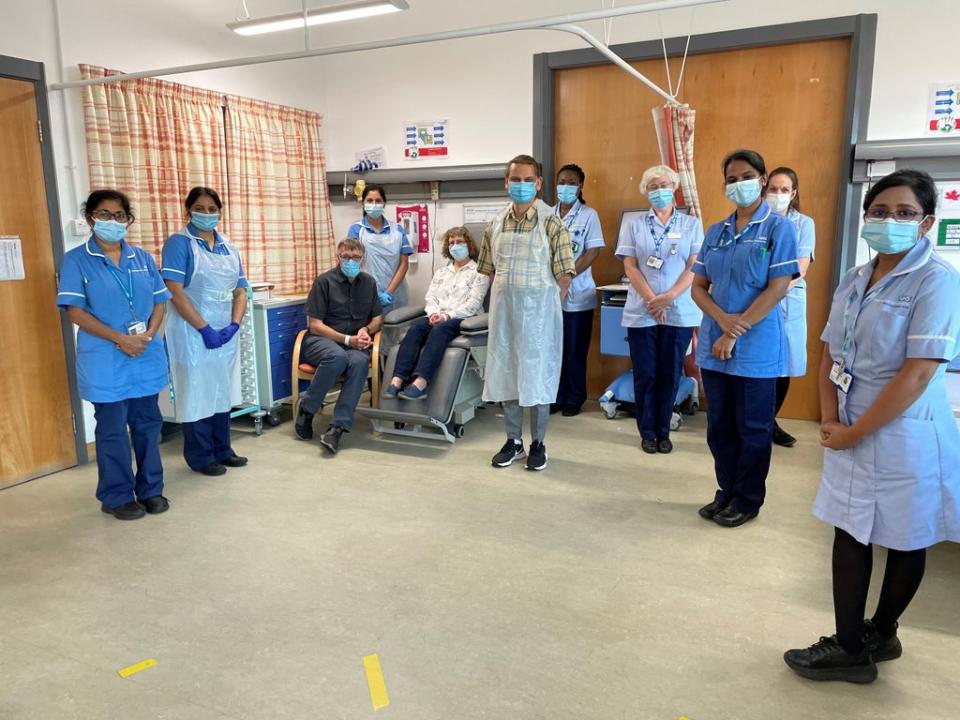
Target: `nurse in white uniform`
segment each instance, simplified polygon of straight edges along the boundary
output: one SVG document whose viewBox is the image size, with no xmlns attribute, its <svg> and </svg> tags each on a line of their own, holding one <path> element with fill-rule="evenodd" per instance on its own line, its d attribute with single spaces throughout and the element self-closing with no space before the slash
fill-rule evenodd
<svg viewBox="0 0 960 720">
<path fill-rule="evenodd" d="M 592 334 L 594 312 L 596 305 L 596 287 L 591 267 L 605 245 L 597 211 L 586 205 L 582 191 L 586 175 L 578 165 L 568 164 L 561 167 L 557 175 L 557 203 L 552 210 L 562 219 L 570 237 L 576 271 L 567 295 L 562 303 L 563 317 L 563 357 L 559 387 L 556 400 L 550 412 L 561 411 L 565 417 L 578 415 L 587 396 L 586 376 L 588 355 Z"/>
<path fill-rule="evenodd" d="M 820 370 L 821 444 L 826 448 L 821 486 L 814 505 L 814 515 L 835 527 L 833 554 L 833 590 L 837 633 L 805 649 L 786 652 L 786 663 L 805 678 L 865 683 L 877 678 L 876 662 L 898 658 L 903 650 L 897 636 L 898 620 L 921 585 L 927 548 L 943 541 L 960 542 L 960 437 L 946 392 L 944 375 L 947 363 L 957 355 L 960 330 L 960 274 L 934 252 L 934 242 L 926 236 L 935 222 L 937 189 L 929 174 L 903 169 L 883 178 L 867 192 L 862 236 L 877 257 L 848 273 L 837 288 L 826 329 Z M 888 548 L 886 568 L 876 610 L 871 619 L 864 620 L 872 567 L 872 545 Z"/>
<path fill-rule="evenodd" d="M 765 195 L 766 202 L 772 209 L 792 222 L 797 230 L 798 261 L 800 268 L 800 277 L 791 282 L 788 292 L 780 304 L 780 310 L 783 317 L 787 343 L 787 361 L 786 374 L 778 379 L 776 391 L 776 414 L 780 413 L 790 386 L 790 378 L 806 376 L 807 369 L 807 350 L 806 283 L 805 276 L 815 257 L 815 225 L 812 218 L 800 212 L 799 182 L 796 172 L 788 167 L 778 167 L 770 173 Z M 784 431 L 775 420 L 772 437 L 775 444 L 785 447 L 791 447 L 796 444 L 796 438 Z"/>
<path fill-rule="evenodd" d="M 389 222 L 384 216 L 386 197 L 385 189 L 378 185 L 367 185 L 362 192 L 363 216 L 361 220 L 350 227 L 347 233 L 348 237 L 360 240 L 365 248 L 363 270 L 373 276 L 377 283 L 379 298 L 384 316 L 393 309 L 403 307 L 409 304 L 408 288 L 405 278 L 409 265 L 409 256 L 413 253 L 413 249 L 402 227 L 398 224 Z"/>
</svg>

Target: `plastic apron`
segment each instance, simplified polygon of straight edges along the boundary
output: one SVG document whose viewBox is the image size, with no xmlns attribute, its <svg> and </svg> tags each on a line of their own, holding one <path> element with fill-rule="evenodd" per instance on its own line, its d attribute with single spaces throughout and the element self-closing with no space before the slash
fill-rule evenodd
<svg viewBox="0 0 960 720">
<path fill-rule="evenodd" d="M 183 318 L 169 301 L 165 336 L 175 400 L 175 420 L 180 423 L 197 421 L 219 413 L 228 412 L 233 405 L 232 392 L 238 357 L 238 332 L 229 342 L 217 349 L 207 349 L 199 332 Z M 184 291 L 201 317 L 216 331 L 232 323 L 233 294 L 239 278 L 240 261 L 235 249 L 226 244 L 229 255 L 220 255 L 200 249 L 197 242 L 193 240 L 194 271 L 191 281 Z"/>
<path fill-rule="evenodd" d="M 389 233 L 376 233 L 369 230 L 361 223 L 359 237 L 365 248 L 364 265 L 364 270 L 373 276 L 376 281 L 379 293 L 385 291 L 398 268 L 403 242 L 403 237 L 397 225 L 384 220 L 389 228 Z M 405 277 L 393 292 L 393 299 L 392 308 L 400 308 L 409 304 L 407 283 Z"/>
<path fill-rule="evenodd" d="M 531 232 L 504 232 L 503 226 L 509 207 L 494 220 L 490 249 L 494 259 L 495 273 L 491 290 L 489 332 L 483 401 L 491 402 L 518 400 L 521 406 L 547 405 L 555 401 L 559 383 L 562 355 L 562 312 L 559 287 L 553 275 L 551 246 L 545 225 L 553 210 L 541 201 L 536 201 L 537 225 Z"/>
</svg>

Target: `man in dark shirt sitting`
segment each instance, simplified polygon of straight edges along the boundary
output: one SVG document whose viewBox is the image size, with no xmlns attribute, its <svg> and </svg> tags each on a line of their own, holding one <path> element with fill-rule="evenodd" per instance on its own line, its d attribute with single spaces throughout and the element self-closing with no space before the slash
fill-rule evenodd
<svg viewBox="0 0 960 720">
<path fill-rule="evenodd" d="M 296 411 L 295 432 L 298 438 L 308 440 L 313 438 L 312 422 L 315 413 L 319 411 L 327 393 L 343 374 L 345 378 L 335 409 L 333 421 L 319 441 L 333 455 L 338 451 L 341 435 L 352 428 L 353 415 L 365 385 L 368 375 L 373 337 L 382 325 L 382 311 L 375 278 L 359 269 L 364 253 L 363 243 L 355 239 L 343 239 L 337 245 L 338 266 L 316 277 L 306 304 L 309 331 L 302 345 L 301 356 L 304 361 L 318 368 L 308 390 L 301 395 Z"/>
</svg>

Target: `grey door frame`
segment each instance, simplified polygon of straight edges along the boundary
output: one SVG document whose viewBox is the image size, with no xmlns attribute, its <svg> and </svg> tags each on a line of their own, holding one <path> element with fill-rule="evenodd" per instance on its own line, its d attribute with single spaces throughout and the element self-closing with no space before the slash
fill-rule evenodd
<svg viewBox="0 0 960 720">
<path fill-rule="evenodd" d="M 859 210 L 861 187 L 853 182 L 852 175 L 855 146 L 866 139 L 871 98 L 876 40 L 877 14 L 856 15 L 696 35 L 690 38 L 689 54 L 696 54 L 840 38 L 851 38 L 842 145 L 841 184 L 839 188 L 832 276 L 834 288 L 843 273 L 855 264 L 860 215 Z M 559 70 L 611 64 L 594 48 L 576 50 L 542 53 L 534 55 L 533 100 L 533 153 L 543 164 L 545 190 L 551 190 L 554 175 L 555 113 L 554 73 Z M 611 46 L 620 57 L 631 62 L 663 57 L 663 49 L 660 39 Z M 682 57 L 687 37 L 666 39 L 667 55 Z"/>
<path fill-rule="evenodd" d="M 0 55 L 0 77 L 32 83 L 34 87 L 37 115 L 40 125 L 41 140 L 40 145 L 50 232 L 55 271 L 58 280 L 65 249 L 53 152 L 47 86 L 43 63 Z M 73 324 L 60 312 L 60 322 L 63 341 L 73 423 L 77 461 L 81 466 L 89 461 L 85 441 L 82 405 L 76 379 L 76 355 Z M 59 312 L 51 300 L 50 312 Z"/>
</svg>

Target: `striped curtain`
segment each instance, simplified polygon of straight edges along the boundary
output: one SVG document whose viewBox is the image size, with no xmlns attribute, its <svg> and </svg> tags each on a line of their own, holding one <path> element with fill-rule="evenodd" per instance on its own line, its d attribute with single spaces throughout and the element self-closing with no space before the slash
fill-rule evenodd
<svg viewBox="0 0 960 720">
<path fill-rule="evenodd" d="M 245 239 L 245 260 L 248 277 L 270 279 L 280 292 L 307 292 L 318 274 L 332 266 L 335 245 L 325 171 L 325 158 L 322 147 L 322 116 L 315 113 L 228 95 L 226 101 L 227 185 L 231 203 L 231 227 L 234 234 Z"/>
<path fill-rule="evenodd" d="M 129 230 L 129 239 L 158 257 L 164 240 L 185 225 L 184 199 L 192 186 L 205 185 L 217 189 L 225 187 L 227 165 L 222 94 L 154 79 L 140 79 L 116 84 L 88 86 L 84 90 L 83 102 L 90 185 L 91 189 L 110 187 L 127 193 L 131 198 L 137 221 Z M 119 72 L 81 64 L 82 78 L 105 77 Z"/>
<path fill-rule="evenodd" d="M 222 229 L 242 254 L 247 276 L 253 281 L 271 281 L 278 293 L 308 292 L 318 272 L 332 266 L 334 240 L 322 145 L 322 117 L 318 114 L 154 79 L 142 79 L 115 84 L 86 87 L 83 101 L 89 171 L 91 188 L 113 187 L 129 194 L 138 220 L 130 229 L 130 240 L 158 256 L 166 237 L 185 226 L 183 200 L 191 188 L 200 184 L 217 189 L 224 203 Z M 120 72 L 82 64 L 83 78 L 102 77 Z"/>
<path fill-rule="evenodd" d="M 677 203 L 688 208 L 688 213 L 699 218 L 702 217 L 693 159 L 694 147 L 695 111 L 686 105 L 667 104 L 653 109 L 654 120 L 661 156 L 661 161 L 676 170 L 680 177 L 680 186 L 678 193 Z"/>
</svg>

